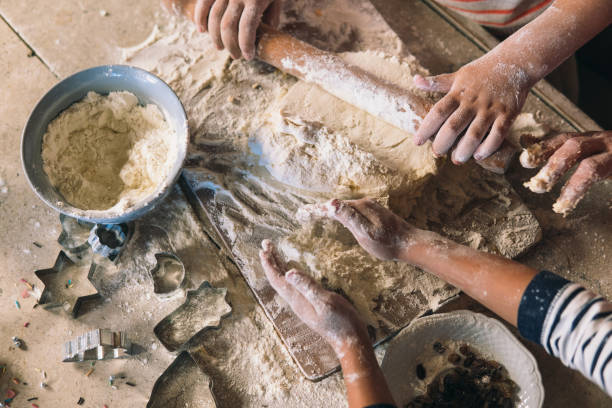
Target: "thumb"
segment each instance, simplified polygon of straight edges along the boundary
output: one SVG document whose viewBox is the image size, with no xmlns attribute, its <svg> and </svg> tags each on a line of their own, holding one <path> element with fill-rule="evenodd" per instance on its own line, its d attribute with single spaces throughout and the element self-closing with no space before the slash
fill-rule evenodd
<svg viewBox="0 0 612 408">
<path fill-rule="evenodd" d="M 435 76 L 423 77 L 420 75 L 415 75 L 413 79 L 416 86 L 421 89 L 426 91 L 441 92 L 445 93 L 449 91 L 451 87 L 454 80 L 454 73 L 448 73 Z"/>
</svg>

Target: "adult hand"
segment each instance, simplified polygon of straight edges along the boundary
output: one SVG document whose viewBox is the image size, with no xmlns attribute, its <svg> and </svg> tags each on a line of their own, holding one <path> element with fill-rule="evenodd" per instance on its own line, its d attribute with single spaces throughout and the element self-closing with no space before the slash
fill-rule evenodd
<svg viewBox="0 0 612 408">
<path fill-rule="evenodd" d="M 209 32 L 218 50 L 227 48 L 233 58 L 237 59 L 243 56 L 248 60 L 254 58 L 255 52 L 256 31 L 263 17 L 268 24 L 277 26 L 281 9 L 281 0 L 197 0 L 194 13 L 194 20 L 200 32 Z"/>
<path fill-rule="evenodd" d="M 513 121 L 522 109 L 529 90 L 535 81 L 531 80 L 525 71 L 517 65 L 502 63 L 494 53 L 490 53 L 464 66 L 456 72 L 425 78 L 416 74 L 414 79 L 415 85 L 424 90 L 447 93 L 444 97 L 436 103 L 424 119 L 417 132 L 415 140 L 419 146 L 434 136 L 433 153 L 439 156 L 446 154 L 460 136 L 460 139 L 450 157 L 455 164 L 466 163 L 472 156 L 477 160 L 482 160 L 494 153 L 501 145 L 509 130 Z"/>
<path fill-rule="evenodd" d="M 297 316 L 308 326 L 319 334 L 330 344 L 337 354 L 343 353 L 347 347 L 351 347 L 358 342 L 369 342 L 366 327 L 354 308 L 347 300 L 338 294 L 324 289 L 311 277 L 296 269 L 289 270 L 285 263 L 281 260 L 272 243 L 268 240 L 264 240 L 259 255 L 265 274 L 274 290 L 286 301 Z"/>
<path fill-rule="evenodd" d="M 539 143 L 530 146 L 521 153 L 520 160 L 522 165 L 527 168 L 535 168 L 545 164 L 540 171 L 524 185 L 536 193 L 543 193 L 551 190 L 561 177 L 573 167 L 576 163 L 580 163 L 575 172 L 564 186 L 559 197 L 553 206 L 553 211 L 566 215 L 572 211 L 594 183 L 612 176 L 612 131 L 599 131 L 583 133 L 564 133 Z"/>
<path fill-rule="evenodd" d="M 372 255 L 383 260 L 394 260 L 399 259 L 410 245 L 415 232 L 419 231 L 388 209 L 370 199 L 365 198 L 348 202 L 335 199 L 326 203 L 303 206 L 298 212 L 297 217 L 302 220 L 306 220 L 311 217 L 330 218 L 338 221 L 348 228 L 362 247 Z"/>
</svg>

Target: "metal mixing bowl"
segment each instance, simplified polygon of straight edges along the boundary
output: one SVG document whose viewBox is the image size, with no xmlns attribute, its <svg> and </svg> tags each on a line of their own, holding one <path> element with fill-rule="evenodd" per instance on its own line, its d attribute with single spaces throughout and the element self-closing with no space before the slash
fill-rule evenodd
<svg viewBox="0 0 612 408">
<path fill-rule="evenodd" d="M 21 148 L 22 162 L 27 179 L 35 192 L 46 204 L 65 215 L 85 221 L 97 223 L 122 223 L 138 218 L 154 208 L 169 192 L 180 175 L 186 155 L 189 138 L 188 126 L 186 114 L 180 100 L 168 85 L 153 74 L 138 68 L 120 65 L 106 65 L 92 68 L 79 72 L 58 83 L 38 102 L 28 118 L 22 135 Z M 43 169 L 42 152 L 43 137 L 46 132 L 48 124 L 64 110 L 74 103 L 83 99 L 90 90 L 104 95 L 114 91 L 128 91 L 137 96 L 141 104 L 155 104 L 161 110 L 170 126 L 176 131 L 177 157 L 168 176 L 152 195 L 122 213 L 100 210 L 82 210 L 69 204 L 52 185 Z"/>
</svg>

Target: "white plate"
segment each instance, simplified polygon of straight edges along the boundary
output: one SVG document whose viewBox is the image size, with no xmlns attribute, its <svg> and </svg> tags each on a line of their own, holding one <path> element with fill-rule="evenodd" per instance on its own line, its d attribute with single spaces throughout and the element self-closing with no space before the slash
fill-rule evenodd
<svg viewBox="0 0 612 408">
<path fill-rule="evenodd" d="M 532 355 L 512 334 L 501 322 L 477 313 L 463 310 L 444 314 L 436 314 L 418 319 L 399 333 L 389 344 L 382 363 L 382 369 L 398 406 L 404 406 L 420 393 L 415 391 L 419 384 L 424 383 L 416 378 L 416 366 L 430 351 L 434 342 L 439 341 L 443 344 L 450 342 L 467 343 L 487 358 L 492 359 L 504 365 L 508 371 L 511 379 L 520 386 L 518 408 L 541 408 L 544 398 L 544 390 L 536 361 Z"/>
</svg>

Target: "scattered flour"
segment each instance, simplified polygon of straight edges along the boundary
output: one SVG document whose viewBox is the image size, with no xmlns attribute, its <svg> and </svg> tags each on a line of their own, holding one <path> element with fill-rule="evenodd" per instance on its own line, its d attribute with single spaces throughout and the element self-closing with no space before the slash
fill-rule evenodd
<svg viewBox="0 0 612 408">
<path fill-rule="evenodd" d="M 532 138 L 537 139 L 541 139 L 549 134 L 550 130 L 547 126 L 542 123 L 537 121 L 532 113 L 526 112 L 518 115 L 514 121 L 509 131 L 508 139 L 517 146 L 521 146 L 521 137 L 524 135 L 528 135 Z"/>
<path fill-rule="evenodd" d="M 358 245 L 350 233 L 336 221 L 320 221 L 304 225 L 294 233 L 279 239 L 278 248 L 288 261 L 295 262 L 327 287 L 335 290 L 339 290 L 348 297 L 368 324 L 380 331 L 381 335 L 400 328 L 406 323 L 428 310 L 436 310 L 442 302 L 458 292 L 455 289 L 445 284 L 434 276 L 408 264 L 394 261 L 381 261 L 370 255 Z"/>
<path fill-rule="evenodd" d="M 106 97 L 90 91 L 83 100 L 71 106 L 50 123 L 43 140 L 42 156 L 45 170 L 51 182 L 70 204 L 82 210 L 126 210 L 155 192 L 160 184 L 167 178 L 177 156 L 176 135 L 165 120 L 158 107 L 152 104 L 140 106 L 136 96 L 127 92 L 112 92 Z"/>
<path fill-rule="evenodd" d="M 185 178 L 195 189 L 206 190 L 215 196 L 208 203 L 212 221 L 227 241 L 251 289 L 258 297 L 269 288 L 256 255 L 262 238 L 274 239 L 287 259 L 299 264 L 329 287 L 345 293 L 375 330 L 379 340 L 457 292 L 433 276 L 396 262 L 378 262 L 362 250 L 346 230 L 334 222 L 317 222 L 300 225 L 294 212 L 305 204 L 319 202 L 323 197 L 339 193 L 355 196 L 375 179 L 381 183 L 372 194 L 381 196 L 399 191 L 416 198 L 428 178 L 439 169 L 427 145 L 415 150 L 409 133 L 399 130 L 345 103 L 316 87 L 296 80 L 256 62 L 232 61 L 226 51 L 216 51 L 208 35 L 200 35 L 191 24 L 173 20 L 157 28 L 143 44 L 124 51 L 125 61 L 152 71 L 173 86 L 188 112 L 192 134 Z M 341 376 L 333 375 L 315 384 L 305 380 L 291 357 L 303 368 L 314 361 L 317 349 L 297 336 L 305 333 L 286 327 L 287 305 L 276 297 L 262 302 L 268 318 L 255 302 L 242 277 L 233 269 L 229 276 L 210 280 L 215 287 L 227 287 L 233 314 L 223 321 L 221 330 L 207 332 L 200 349 L 192 351 L 199 365 L 214 379 L 213 390 L 221 406 L 345 406 Z M 284 2 L 283 28 L 319 47 L 343 53 L 342 58 L 403 87 L 411 87 L 412 73 L 428 74 L 402 49 L 400 41 L 368 1 L 356 0 Z M 218 269 L 194 263 L 192 267 L 223 275 Z M 283 108 L 285 115 L 289 122 L 277 121 Z"/>
<path fill-rule="evenodd" d="M 304 121 L 299 118 L 280 116 L 276 120 L 280 123 L 274 127 L 276 131 L 263 127 L 254 139 L 251 148 L 261 154 L 261 162 L 274 178 L 295 188 L 342 197 L 353 197 L 358 194 L 380 196 L 388 193 L 389 186 L 400 185 L 403 177 L 398 174 L 375 158 L 372 154 L 361 149 L 340 133 L 333 133 L 327 128 L 317 123 Z"/>
<path fill-rule="evenodd" d="M 230 246 L 243 274 L 258 297 L 270 289 L 256 256 L 262 239 L 287 240 L 279 243 L 288 259 L 292 247 L 306 257 L 317 257 L 308 271 L 324 281 L 331 288 L 344 291 L 372 326 L 379 340 L 454 294 L 456 290 L 434 277 L 407 266 L 391 262 L 381 263 L 364 253 L 342 227 L 332 223 L 314 237 L 313 230 L 321 227 L 320 222 L 301 227 L 294 217 L 297 208 L 337 194 L 352 197 L 368 194 L 386 200 L 386 195 L 399 193 L 414 198 L 438 166 L 428 146 L 414 147 L 411 135 L 326 93 L 318 87 L 295 80 L 258 62 L 231 61 L 226 51 L 215 51 L 209 37 L 199 35 L 192 25 L 171 21 L 166 25 L 157 27 L 146 42 L 124 52 L 128 62 L 152 71 L 170 84 L 180 97 L 190 117 L 191 142 L 185 175 L 194 188 L 211 191 L 214 196 L 210 208 L 212 220 Z M 205 367 L 224 390 L 221 399 L 242 401 L 252 407 L 263 401 L 287 405 L 298 400 L 300 406 L 319 406 L 321 399 L 309 400 L 306 384 L 291 382 L 292 393 L 283 392 L 283 373 L 271 372 L 265 392 L 256 390 L 271 368 L 264 365 L 260 353 L 271 353 L 266 344 L 232 357 L 221 350 L 241 350 L 243 338 L 256 336 L 245 333 L 251 322 L 239 327 L 224 326 L 219 336 L 219 349 L 207 348 L 207 352 L 219 357 Z M 296 332 L 285 303 L 272 296 L 261 301 L 289 351 L 302 370 L 321 364 L 325 369 L 332 370 L 338 361 L 321 352 L 320 346 L 301 329 Z M 341 58 L 400 86 L 409 87 L 413 73 L 427 74 L 411 56 L 393 57 L 380 52 L 344 53 Z M 240 316 L 240 310 L 234 309 L 233 315 Z M 329 267 L 334 260 L 339 268 Z"/>
<path fill-rule="evenodd" d="M 202 35 L 196 30 L 194 25 L 186 21 L 172 18 L 168 22 L 166 26 L 156 26 L 146 40 L 134 47 L 122 49 L 122 56 L 124 61 L 147 70 L 163 78 L 180 97 L 183 102 L 189 101 L 200 92 L 209 87 L 214 79 L 219 77 L 230 61 L 229 53 L 225 51 L 216 51 L 209 35 Z"/>
</svg>

